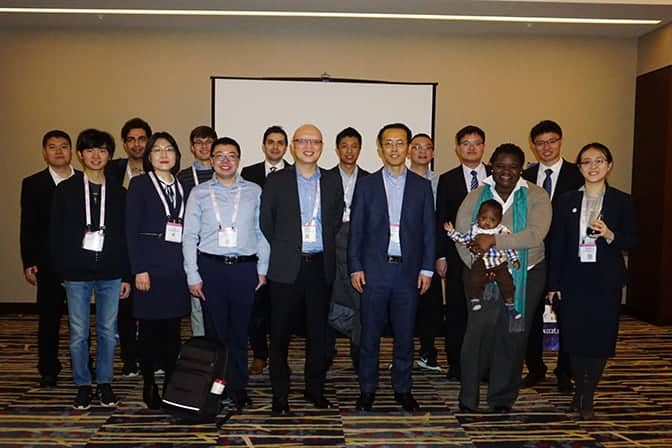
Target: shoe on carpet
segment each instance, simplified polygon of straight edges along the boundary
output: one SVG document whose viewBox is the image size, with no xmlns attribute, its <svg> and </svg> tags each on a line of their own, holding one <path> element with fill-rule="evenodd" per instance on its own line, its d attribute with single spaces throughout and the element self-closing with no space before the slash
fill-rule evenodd
<svg viewBox="0 0 672 448">
<path fill-rule="evenodd" d="M 98 384 L 96 391 L 96 395 L 97 395 L 100 401 L 101 406 L 106 407 L 114 407 L 118 404 L 118 400 L 114 393 L 110 384 L 108 383 L 104 383 L 102 384 Z"/>
<path fill-rule="evenodd" d="M 257 375 L 262 374 L 267 364 L 265 360 L 264 359 L 254 358 L 249 368 L 248 373 L 250 375 Z"/>
<path fill-rule="evenodd" d="M 57 383 L 57 376 L 49 375 L 43 375 L 40 381 L 40 387 L 43 388 L 51 388 L 56 387 Z"/>
<path fill-rule="evenodd" d="M 138 376 L 140 372 L 138 367 L 136 364 L 132 364 L 128 363 L 130 364 L 124 364 L 123 368 L 122 369 L 122 375 L 129 378 Z"/>
<path fill-rule="evenodd" d="M 442 371 L 441 367 L 437 364 L 436 356 L 431 356 L 426 354 L 422 354 L 416 362 L 416 365 L 423 369 L 441 372 Z"/>
<path fill-rule="evenodd" d="M 72 406 L 76 410 L 84 410 L 89 409 L 92 399 L 92 389 L 90 385 L 83 386 L 78 386 L 78 391 Z"/>
</svg>

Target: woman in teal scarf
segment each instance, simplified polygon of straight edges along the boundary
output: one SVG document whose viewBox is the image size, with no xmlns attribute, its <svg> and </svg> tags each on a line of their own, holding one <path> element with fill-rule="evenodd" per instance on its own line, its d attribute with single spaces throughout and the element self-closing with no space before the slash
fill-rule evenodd
<svg viewBox="0 0 672 448">
<path fill-rule="evenodd" d="M 515 287 L 515 308 L 523 314 L 523 319 L 509 321 L 502 299 L 494 283 L 487 286 L 482 298 L 483 309 L 477 312 L 469 311 L 468 322 L 461 354 L 462 380 L 459 402 L 460 410 L 464 412 L 475 410 L 479 407 L 479 380 L 489 373 L 488 405 L 493 411 L 506 412 L 511 410 L 518 394 L 527 337 L 535 310 L 542 300 L 546 277 L 546 268 L 544 260 L 544 239 L 549 229 L 552 214 L 550 201 L 546 192 L 538 186 L 521 179 L 525 158 L 523 151 L 516 145 L 508 143 L 496 148 L 490 160 L 492 176 L 484 180 L 483 185 L 467 195 L 458 212 L 455 226 L 457 230 L 463 232 L 469 229 L 482 202 L 492 198 L 502 205 L 504 213 L 502 223 L 514 232 L 509 235 L 478 235 L 469 249 L 458 247 L 458 252 L 468 270 L 475 256 L 480 256 L 493 246 L 501 250 L 514 248 L 519 252 L 520 268 L 512 271 Z"/>
</svg>

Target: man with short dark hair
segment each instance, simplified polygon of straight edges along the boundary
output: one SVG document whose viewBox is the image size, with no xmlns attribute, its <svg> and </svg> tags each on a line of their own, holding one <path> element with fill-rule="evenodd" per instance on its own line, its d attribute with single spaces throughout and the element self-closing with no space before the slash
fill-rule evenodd
<svg viewBox="0 0 672 448">
<path fill-rule="evenodd" d="M 49 231 L 53 195 L 58 184 L 72 176 L 75 172 L 71 165 L 71 140 L 68 134 L 59 130 L 53 130 L 46 133 L 42 140 L 42 155 L 48 167 L 26 178 L 22 181 L 21 196 L 21 216 L 20 237 L 21 253 L 26 281 L 33 286 L 37 286 L 36 297 L 39 320 L 38 325 L 38 370 L 41 376 L 40 387 L 54 387 L 57 383 L 57 378 L 62 367 L 58 357 L 60 322 L 65 306 L 65 291 L 49 262 Z"/>
<path fill-rule="evenodd" d="M 255 183 L 263 189 L 268 176 L 291 165 L 283 159 L 288 146 L 287 134 L 283 128 L 274 124 L 265 130 L 262 140 L 262 150 L 264 154 L 264 161 L 243 168 L 240 175 L 245 179 Z M 270 307 L 269 289 L 270 285 L 266 284 L 257 290 L 252 318 L 250 324 L 250 345 L 253 352 L 253 360 L 249 368 L 249 375 L 255 375 L 261 374 L 266 366 L 269 352 L 267 337 L 269 333 Z"/>
<path fill-rule="evenodd" d="M 525 180 L 532 182 L 545 189 L 553 204 L 558 196 L 565 192 L 578 189 L 583 184 L 584 180 L 577 166 L 561 158 L 562 138 L 562 129 L 556 122 L 549 120 L 543 120 L 535 125 L 530 132 L 530 141 L 539 163 L 523 171 L 522 176 Z M 535 313 L 529 335 L 525 361 L 529 372 L 522 382 L 522 387 L 533 387 L 544 380 L 547 368 L 543 360 L 543 320 L 544 306 L 538 306 Z M 571 368 L 568 354 L 563 352 L 561 345 L 558 352 L 557 367 L 555 371 L 559 392 L 567 394 L 572 392 L 571 373 Z M 550 244 L 546 244 L 546 259 L 549 259 Z M 557 319 L 562 318 L 556 310 Z"/>
<path fill-rule="evenodd" d="M 437 190 L 437 254 L 436 269 L 438 274 L 446 279 L 446 332 L 445 345 L 449 366 L 447 377 L 450 381 L 459 381 L 461 376 L 460 356 L 467 322 L 467 309 L 463 278 L 463 266 L 454 244 L 442 227 L 445 222 L 455 222 L 459 207 L 468 192 L 476 189 L 490 173 L 489 168 L 482 162 L 485 146 L 485 132 L 477 126 L 469 125 L 457 131 L 455 139 L 455 151 L 460 165 L 442 174 L 439 179 Z"/>
<path fill-rule="evenodd" d="M 185 201 L 187 200 L 191 191 L 196 186 L 213 178 L 214 171 L 211 162 L 211 149 L 213 142 L 217 140 L 217 134 L 211 127 L 203 125 L 195 128 L 191 131 L 190 136 L 191 152 L 194 157 L 194 161 L 191 167 L 184 169 L 178 173 L 177 177 L 184 189 Z M 203 336 L 205 333 L 203 314 L 200 301 L 197 297 L 191 297 L 191 327 L 193 336 Z"/>
<path fill-rule="evenodd" d="M 405 412 L 419 411 L 419 406 L 411 392 L 412 386 L 413 340 L 418 297 L 430 288 L 435 255 L 434 200 L 430 182 L 407 169 L 405 164 L 411 133 L 406 124 L 394 123 L 383 127 L 378 134 L 378 150 L 385 167 L 361 180 L 353 198 L 348 249 L 348 261 L 352 286 L 362 294 L 361 303 L 362 328 L 359 373 L 360 395 L 356 403 L 357 411 L 371 411 L 378 383 L 378 373 L 380 338 L 389 317 L 394 337 L 394 350 L 391 374 L 395 400 Z"/>
<path fill-rule="evenodd" d="M 110 179 L 120 183 L 127 189 L 133 177 L 144 174 L 143 159 L 147 143 L 152 134 L 151 126 L 144 120 L 136 117 L 129 120 L 121 127 L 121 138 L 127 157 L 111 160 L 106 164 L 105 173 Z M 118 313 L 118 329 L 121 357 L 123 363 L 122 374 L 127 377 L 136 377 L 139 373 L 138 361 L 139 357 L 138 350 L 137 321 L 133 316 L 133 294 L 128 299 L 120 302 Z M 158 370 L 162 366 L 156 366 Z"/>
</svg>

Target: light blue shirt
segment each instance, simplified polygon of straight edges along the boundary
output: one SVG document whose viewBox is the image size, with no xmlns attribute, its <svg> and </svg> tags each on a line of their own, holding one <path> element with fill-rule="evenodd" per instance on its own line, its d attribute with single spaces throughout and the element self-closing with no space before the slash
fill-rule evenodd
<svg viewBox="0 0 672 448">
<path fill-rule="evenodd" d="M 434 199 L 434 208 L 436 212 L 437 189 L 438 187 L 439 175 L 434 172 L 430 170 L 427 170 L 424 175 L 423 177 L 426 179 L 430 180 Z"/>
<path fill-rule="evenodd" d="M 243 179 L 237 175 L 235 183 L 230 187 L 223 185 L 214 174 L 212 179 L 192 188 L 185 212 L 183 235 L 183 243 L 184 267 L 189 285 L 201 283 L 197 261 L 197 251 L 215 255 L 258 255 L 257 270 L 259 275 L 266 275 L 269 261 L 270 247 L 260 228 L 259 219 L 261 188 L 257 185 Z M 240 199 L 235 226 L 237 236 L 236 247 L 220 247 L 218 233 L 221 225 L 217 220 L 210 193 L 211 187 L 215 194 L 215 200 L 219 209 L 222 227 L 231 227 L 237 193 L 240 189 Z"/>
<path fill-rule="evenodd" d="M 212 166 L 204 166 L 200 165 L 197 161 L 194 161 L 192 165 L 197 171 L 204 171 L 213 170 Z"/>
<path fill-rule="evenodd" d="M 345 203 L 346 209 L 349 209 L 351 205 L 357 180 L 358 172 L 359 168 L 356 166 L 351 176 L 342 169 L 340 165 L 338 165 L 338 169 L 341 177 Z"/>
<path fill-rule="evenodd" d="M 389 225 L 400 225 L 401 214 L 407 171 L 405 167 L 400 175 L 394 176 L 387 168 L 383 168 L 383 178 L 386 194 L 388 209 Z M 395 256 L 402 256 L 400 244 L 395 242 L 390 238 L 388 245 L 388 255 Z"/>
<path fill-rule="evenodd" d="M 296 171 L 300 208 L 301 218 L 301 225 L 312 224 L 316 225 L 316 242 L 308 242 L 302 241 L 302 253 L 317 253 L 323 251 L 322 229 L 321 218 L 321 203 L 320 198 L 317 198 L 317 212 L 313 224 L 313 212 L 315 205 L 316 196 L 318 183 L 321 176 L 320 169 L 316 167 L 316 173 L 308 179 L 301 175 L 298 169 Z"/>
</svg>

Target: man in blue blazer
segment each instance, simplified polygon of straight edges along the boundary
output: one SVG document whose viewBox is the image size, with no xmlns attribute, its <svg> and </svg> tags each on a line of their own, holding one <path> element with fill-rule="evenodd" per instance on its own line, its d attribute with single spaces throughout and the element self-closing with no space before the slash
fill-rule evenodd
<svg viewBox="0 0 672 448">
<path fill-rule="evenodd" d="M 348 251 L 348 263 L 353 287 L 362 294 L 361 303 L 362 327 L 359 370 L 360 396 L 356 404 L 356 410 L 371 411 L 378 383 L 379 341 L 389 316 L 395 338 L 392 377 L 395 399 L 405 411 L 412 412 L 420 409 L 412 394 L 411 372 L 413 359 L 413 335 L 418 297 L 427 291 L 431 283 L 435 254 L 434 201 L 430 182 L 407 169 L 405 163 L 412 131 L 403 123 L 385 125 L 378 133 L 378 150 L 385 167 L 361 180 L 355 192 L 351 208 L 351 218 Z"/>
</svg>

